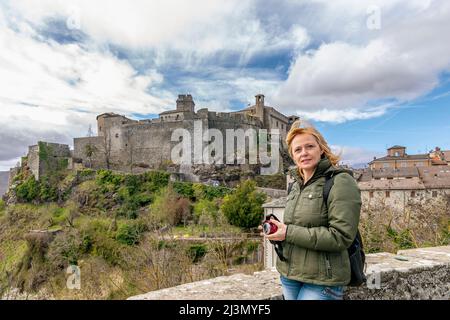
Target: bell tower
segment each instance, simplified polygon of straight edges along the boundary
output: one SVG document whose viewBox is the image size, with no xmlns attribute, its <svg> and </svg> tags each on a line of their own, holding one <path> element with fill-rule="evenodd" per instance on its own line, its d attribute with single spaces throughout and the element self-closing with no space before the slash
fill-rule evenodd
<svg viewBox="0 0 450 320">
<path fill-rule="evenodd" d="M 260 119 L 264 124 L 264 96 L 263 94 L 259 94 L 255 96 L 256 100 L 255 106 L 256 116 L 260 118 Z"/>
</svg>

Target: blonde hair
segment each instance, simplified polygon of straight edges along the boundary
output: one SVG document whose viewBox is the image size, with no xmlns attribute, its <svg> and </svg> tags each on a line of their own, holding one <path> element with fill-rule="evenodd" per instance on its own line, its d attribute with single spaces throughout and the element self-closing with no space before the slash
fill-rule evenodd
<svg viewBox="0 0 450 320">
<path fill-rule="evenodd" d="M 316 140 L 320 148 L 325 156 L 330 162 L 333 166 L 337 166 L 340 159 L 340 156 L 334 154 L 329 147 L 326 141 L 323 137 L 320 132 L 310 125 L 306 126 L 302 126 L 301 120 L 297 120 L 292 124 L 291 128 L 288 133 L 286 138 L 286 142 L 288 146 L 288 152 L 292 159 L 293 159 L 292 149 L 291 145 L 293 140 L 297 135 L 304 134 L 309 134 L 313 136 Z M 303 173 L 299 170 L 298 170 L 301 177 L 303 178 Z"/>
</svg>

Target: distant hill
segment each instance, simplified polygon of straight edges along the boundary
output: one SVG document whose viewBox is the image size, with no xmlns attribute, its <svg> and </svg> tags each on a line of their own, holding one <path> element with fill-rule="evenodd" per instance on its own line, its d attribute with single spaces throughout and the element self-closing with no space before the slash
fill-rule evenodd
<svg viewBox="0 0 450 320">
<path fill-rule="evenodd" d="M 8 186 L 8 182 L 9 172 L 7 171 L 0 171 L 0 198 L 6 191 Z"/>
</svg>

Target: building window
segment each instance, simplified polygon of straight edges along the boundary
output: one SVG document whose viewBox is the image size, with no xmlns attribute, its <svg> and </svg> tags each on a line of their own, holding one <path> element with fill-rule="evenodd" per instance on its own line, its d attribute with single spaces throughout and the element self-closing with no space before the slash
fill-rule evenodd
<svg viewBox="0 0 450 320">
<path fill-rule="evenodd" d="M 372 198 L 373 198 L 374 194 L 374 192 L 372 191 L 369 192 L 369 197 Z"/>
<path fill-rule="evenodd" d="M 395 153 L 396 158 L 397 157 L 399 156 L 399 152 L 397 150 Z"/>
<path fill-rule="evenodd" d="M 277 120 L 276 122 L 276 126 L 279 127 L 279 124 Z"/>
<path fill-rule="evenodd" d="M 411 191 L 410 197 L 413 198 L 415 197 L 415 191 Z"/>
<path fill-rule="evenodd" d="M 423 163 L 421 162 L 419 162 L 415 164 L 417 167 L 422 167 L 423 165 Z"/>
<path fill-rule="evenodd" d="M 383 163 L 383 168 L 386 168 L 390 167 L 389 163 Z"/>
<path fill-rule="evenodd" d="M 407 163 L 405 162 L 401 162 L 401 167 L 407 167 Z"/>
<path fill-rule="evenodd" d="M 432 191 L 432 197 L 437 197 L 437 191 Z"/>
<path fill-rule="evenodd" d="M 390 191 L 386 191 L 385 194 L 386 198 L 389 198 L 390 196 Z"/>
<path fill-rule="evenodd" d="M 281 128 L 284 129 L 284 124 L 281 124 Z"/>
<path fill-rule="evenodd" d="M 115 137 L 118 138 L 119 136 L 118 132 L 117 134 L 116 132 Z"/>
</svg>

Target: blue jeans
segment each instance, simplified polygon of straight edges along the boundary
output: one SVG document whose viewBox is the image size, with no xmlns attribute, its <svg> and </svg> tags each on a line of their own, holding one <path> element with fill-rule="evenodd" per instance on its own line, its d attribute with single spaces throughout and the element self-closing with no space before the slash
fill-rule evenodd
<svg viewBox="0 0 450 320">
<path fill-rule="evenodd" d="M 283 294 L 285 300 L 342 300 L 343 296 L 344 286 L 329 286 L 317 285 L 305 283 L 298 281 L 289 279 L 282 276 L 279 278 L 281 279 Z"/>
</svg>

